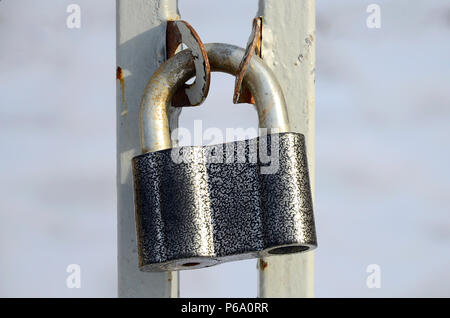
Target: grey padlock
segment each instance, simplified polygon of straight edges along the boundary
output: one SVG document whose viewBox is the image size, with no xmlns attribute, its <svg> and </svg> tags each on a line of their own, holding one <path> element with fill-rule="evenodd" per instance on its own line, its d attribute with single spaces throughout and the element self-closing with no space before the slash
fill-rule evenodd
<svg viewBox="0 0 450 318">
<path fill-rule="evenodd" d="M 142 154 L 132 159 L 133 169 L 137 234 L 138 240 L 139 266 L 142 271 L 166 271 L 202 268 L 230 261 L 303 252 L 314 249 L 317 245 L 304 135 L 290 132 L 283 93 L 273 73 L 259 57 L 253 57 L 243 80 L 254 96 L 259 119 L 259 127 L 267 129 L 268 134 L 255 139 L 213 146 L 172 148 L 170 132 L 170 117 L 172 96 L 185 82 L 196 74 L 192 55 L 186 50 L 175 55 L 157 70 L 146 87 L 142 101 L 140 115 L 140 130 Z M 236 74 L 245 51 L 229 44 L 205 44 L 212 71 Z M 228 149 L 244 149 L 245 162 L 225 163 L 225 157 L 230 153 Z M 261 160 L 261 150 L 266 154 L 271 151 L 271 161 Z M 174 160 L 174 151 L 186 159 L 181 163 Z M 276 171 L 261 173 L 272 165 L 277 160 Z"/>
</svg>

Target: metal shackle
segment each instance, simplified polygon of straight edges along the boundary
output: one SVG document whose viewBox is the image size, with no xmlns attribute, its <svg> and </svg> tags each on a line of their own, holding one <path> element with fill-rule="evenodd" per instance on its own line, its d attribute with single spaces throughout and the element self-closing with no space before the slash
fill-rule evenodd
<svg viewBox="0 0 450 318">
<path fill-rule="evenodd" d="M 174 94 L 184 83 L 195 75 L 195 65 L 191 54 L 188 49 L 177 54 L 162 65 L 155 73 L 147 85 L 143 96 L 140 111 L 140 129 L 141 147 L 143 153 L 159 151 L 172 148 L 169 125 L 171 101 Z M 270 129 L 277 128 L 280 133 L 290 131 L 285 99 L 280 86 L 274 74 L 258 56 L 252 58 L 244 79 L 254 97 L 259 120 L 259 127 Z M 235 75 L 244 56 L 245 52 L 242 48 L 228 44 L 216 43 L 205 44 L 212 71 L 222 72 Z"/>
</svg>

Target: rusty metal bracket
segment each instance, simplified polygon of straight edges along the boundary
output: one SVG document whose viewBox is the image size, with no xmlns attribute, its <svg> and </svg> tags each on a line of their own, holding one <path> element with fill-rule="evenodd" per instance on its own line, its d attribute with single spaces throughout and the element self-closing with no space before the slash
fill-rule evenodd
<svg viewBox="0 0 450 318">
<path fill-rule="evenodd" d="M 244 103 L 255 104 L 255 101 L 249 89 L 243 81 L 245 75 L 248 67 L 252 58 L 255 54 L 261 58 L 262 56 L 261 46 L 262 42 L 262 17 L 256 17 L 253 21 L 253 26 L 251 35 L 250 35 L 245 54 L 243 60 L 242 60 L 236 75 L 235 87 L 233 99 L 233 104 Z"/>
<path fill-rule="evenodd" d="M 193 84 L 184 84 L 183 87 L 176 92 L 172 100 L 172 106 L 176 107 L 195 106 L 202 104 L 208 95 L 210 84 L 211 73 L 208 57 L 203 43 L 194 28 L 184 20 L 167 21 L 166 38 L 166 51 L 167 59 L 169 59 L 176 54 L 177 50 L 181 44 L 185 44 L 190 50 L 193 57 L 196 71 L 196 78 Z"/>
</svg>

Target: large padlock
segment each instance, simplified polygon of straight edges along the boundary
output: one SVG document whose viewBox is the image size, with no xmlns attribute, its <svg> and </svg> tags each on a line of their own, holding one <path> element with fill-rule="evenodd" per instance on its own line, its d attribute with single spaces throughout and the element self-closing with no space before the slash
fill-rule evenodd
<svg viewBox="0 0 450 318">
<path fill-rule="evenodd" d="M 272 71 L 257 56 L 252 59 L 243 80 L 253 95 L 259 119 L 259 127 L 268 129 L 268 133 L 256 139 L 212 146 L 172 148 L 170 128 L 170 112 L 175 111 L 171 105 L 172 96 L 184 83 L 196 74 L 192 54 L 186 49 L 172 57 L 156 71 L 146 87 L 142 101 L 140 115 L 140 131 L 142 154 L 133 158 L 134 193 L 139 260 L 139 266 L 142 271 L 164 271 L 202 268 L 229 261 L 302 252 L 314 249 L 317 245 L 304 135 L 290 132 L 284 96 Z M 229 44 L 205 44 L 212 71 L 226 72 L 235 75 L 245 51 Z M 229 155 L 229 149 L 243 149 L 246 161 L 232 162 L 216 160 Z M 261 159 L 260 150 L 271 152 L 270 160 L 277 160 L 276 171 L 261 173 L 273 163 Z M 189 159 L 178 163 L 173 156 L 175 149 L 177 154 Z M 216 161 L 211 159 L 213 153 Z"/>
</svg>

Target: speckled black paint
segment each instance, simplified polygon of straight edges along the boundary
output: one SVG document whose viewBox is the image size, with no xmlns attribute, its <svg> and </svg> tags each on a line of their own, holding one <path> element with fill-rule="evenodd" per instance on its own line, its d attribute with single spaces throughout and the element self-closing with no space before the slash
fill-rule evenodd
<svg viewBox="0 0 450 318">
<path fill-rule="evenodd" d="M 284 133 L 260 137 L 256 139 L 206 147 L 184 147 L 176 149 L 190 159 L 188 163 L 175 163 L 172 159 L 170 150 L 144 154 L 133 158 L 133 168 L 139 259 L 140 268 L 144 271 L 157 271 L 191 269 L 209 266 L 228 261 L 310 250 L 317 246 L 304 136 L 296 133 Z M 279 141 L 279 163 L 277 172 L 272 174 L 261 174 L 261 167 L 271 165 L 261 163 L 261 152 L 250 146 L 251 142 L 267 146 L 270 154 L 272 138 Z M 221 159 L 226 157 L 227 149 L 234 149 L 235 159 L 232 163 L 219 162 L 215 164 L 211 156 Z M 238 145 L 245 148 L 245 163 L 236 163 Z"/>
</svg>

